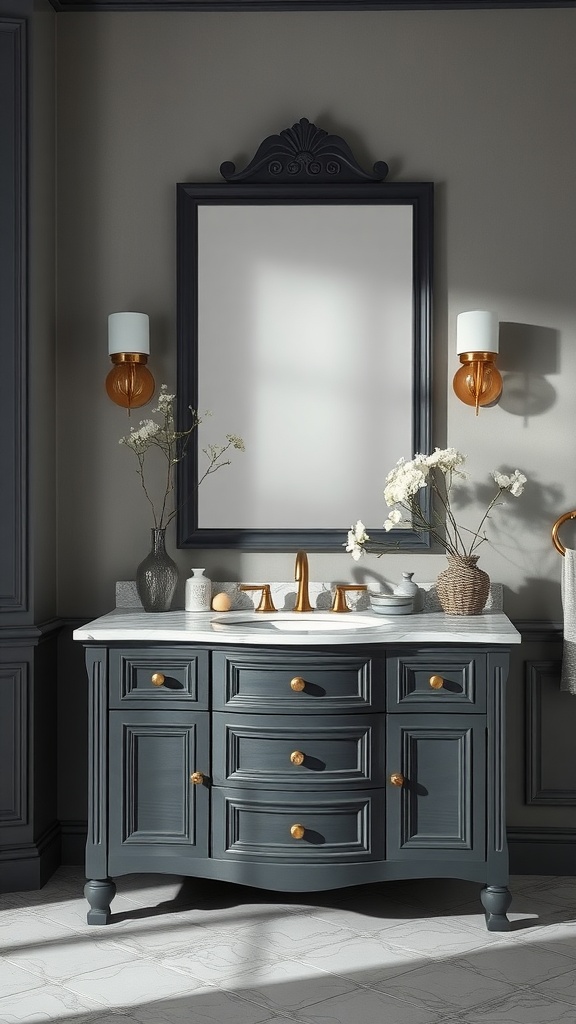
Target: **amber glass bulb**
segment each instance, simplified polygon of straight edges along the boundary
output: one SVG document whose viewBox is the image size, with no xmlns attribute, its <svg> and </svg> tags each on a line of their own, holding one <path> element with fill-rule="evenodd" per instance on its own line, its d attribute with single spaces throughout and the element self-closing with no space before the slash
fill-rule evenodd
<svg viewBox="0 0 576 1024">
<path fill-rule="evenodd" d="M 453 380 L 453 389 L 459 399 L 465 404 L 476 407 L 489 405 L 498 399 L 502 391 L 503 382 L 500 373 L 496 367 L 492 358 L 487 358 L 482 354 L 467 354 L 466 360 L 456 373 Z M 469 358 L 475 355 L 480 355 L 482 358 Z"/>
<path fill-rule="evenodd" d="M 155 383 L 153 375 L 142 360 L 142 356 L 137 354 L 138 360 L 130 359 L 131 354 L 119 354 L 122 358 L 118 361 L 118 356 L 112 357 L 115 362 L 106 379 L 106 388 L 109 398 L 121 407 L 129 409 L 138 408 L 148 403 L 154 395 Z"/>
</svg>

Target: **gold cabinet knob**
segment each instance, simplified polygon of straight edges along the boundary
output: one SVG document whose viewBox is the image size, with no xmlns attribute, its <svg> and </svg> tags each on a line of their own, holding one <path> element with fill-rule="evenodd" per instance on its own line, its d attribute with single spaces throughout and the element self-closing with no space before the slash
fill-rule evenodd
<svg viewBox="0 0 576 1024">
<path fill-rule="evenodd" d="M 293 838 L 299 840 L 303 838 L 305 833 L 305 827 L 301 824 L 293 824 L 290 829 L 290 833 Z"/>
<path fill-rule="evenodd" d="M 443 678 L 438 675 L 432 675 L 429 680 L 429 684 L 431 688 L 436 689 L 441 689 L 443 686 Z"/>
<path fill-rule="evenodd" d="M 295 751 L 291 753 L 290 758 L 291 763 L 295 765 L 302 765 L 305 759 L 304 753 L 300 751 Z"/>
<path fill-rule="evenodd" d="M 158 687 L 163 685 L 165 681 L 165 675 L 159 672 L 155 672 L 151 677 L 151 681 L 153 685 Z"/>
<path fill-rule="evenodd" d="M 404 776 L 400 773 L 392 773 L 390 777 L 390 781 L 392 785 L 399 787 L 403 786 L 404 782 Z"/>
<path fill-rule="evenodd" d="M 202 772 L 196 771 L 190 775 L 190 780 L 192 784 L 199 785 L 204 782 L 204 776 Z"/>
<path fill-rule="evenodd" d="M 290 686 L 293 691 L 300 692 L 304 690 L 306 684 L 304 679 L 301 677 L 294 677 L 290 682 Z"/>
</svg>

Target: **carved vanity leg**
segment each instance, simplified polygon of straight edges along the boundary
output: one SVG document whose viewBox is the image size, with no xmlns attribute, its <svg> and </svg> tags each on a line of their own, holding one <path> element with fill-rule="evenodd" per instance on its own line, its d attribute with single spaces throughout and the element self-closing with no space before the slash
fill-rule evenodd
<svg viewBox="0 0 576 1024">
<path fill-rule="evenodd" d="M 510 923 L 505 915 L 510 905 L 512 898 L 511 894 L 508 888 L 503 886 L 492 886 L 488 885 L 480 892 L 480 898 L 485 910 L 486 922 L 487 929 L 490 931 L 506 931 L 510 929 Z"/>
<path fill-rule="evenodd" d="M 87 923 L 91 925 L 103 925 L 108 923 L 110 918 L 110 905 L 116 893 L 116 885 L 112 879 L 108 878 L 103 880 L 88 880 L 84 888 L 84 894 L 90 905 L 90 909 L 87 915 Z"/>
</svg>

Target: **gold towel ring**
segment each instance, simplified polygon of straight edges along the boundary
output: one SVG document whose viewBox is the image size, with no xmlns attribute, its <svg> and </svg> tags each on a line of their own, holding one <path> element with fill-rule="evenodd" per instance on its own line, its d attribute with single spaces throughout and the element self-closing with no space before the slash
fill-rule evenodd
<svg viewBox="0 0 576 1024">
<path fill-rule="evenodd" d="M 565 555 L 566 549 L 558 539 L 558 531 L 561 525 L 567 521 L 576 518 L 576 509 L 564 514 L 557 519 L 552 528 L 551 534 L 552 536 L 552 542 L 560 554 Z"/>
</svg>

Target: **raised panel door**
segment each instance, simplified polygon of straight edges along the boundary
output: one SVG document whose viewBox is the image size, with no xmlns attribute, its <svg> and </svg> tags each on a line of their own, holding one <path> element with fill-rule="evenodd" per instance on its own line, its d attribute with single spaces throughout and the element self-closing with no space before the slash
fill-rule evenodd
<svg viewBox="0 0 576 1024">
<path fill-rule="evenodd" d="M 474 715 L 449 715 L 439 721 L 437 716 L 415 714 L 397 715 L 388 718 L 387 859 L 418 860 L 425 856 L 430 865 L 430 875 L 434 876 L 434 861 L 484 861 L 486 854 L 486 736 L 484 720 Z"/>
<path fill-rule="evenodd" d="M 206 784 L 193 782 L 194 773 L 199 772 L 209 776 L 209 728 L 207 712 L 185 712 L 115 711 L 110 713 L 110 794 L 109 869 L 111 874 L 122 871 L 155 870 L 154 860 L 162 859 L 162 871 L 182 872 L 191 857 L 208 857 L 209 790 Z M 168 868 L 166 857 L 172 862 Z"/>
</svg>

